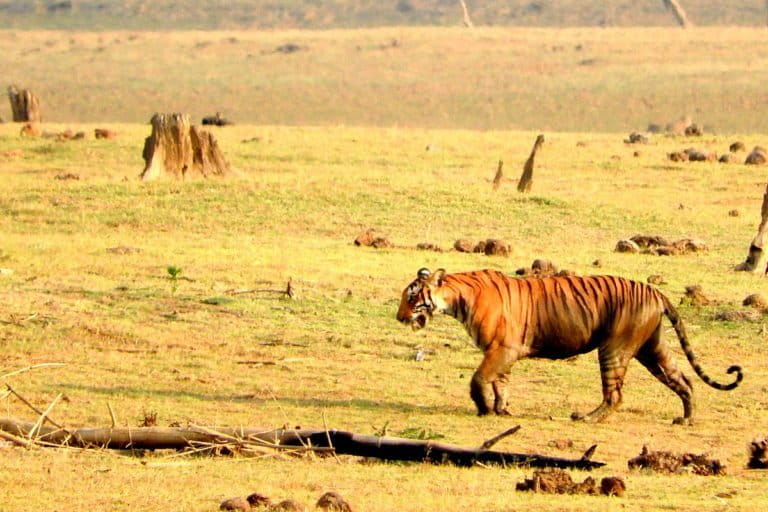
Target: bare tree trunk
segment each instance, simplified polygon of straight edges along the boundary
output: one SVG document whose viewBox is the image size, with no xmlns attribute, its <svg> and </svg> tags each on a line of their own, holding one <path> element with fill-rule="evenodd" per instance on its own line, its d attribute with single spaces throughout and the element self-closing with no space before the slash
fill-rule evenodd
<svg viewBox="0 0 768 512">
<path fill-rule="evenodd" d="M 467 6 L 465 2 L 465 0 L 459 0 L 460 3 L 463 11 L 463 22 L 465 26 L 470 28 L 474 27 L 474 26 L 471 20 Z"/>
<path fill-rule="evenodd" d="M 763 247 L 765 242 L 765 238 L 768 233 L 768 186 L 767 184 L 761 208 L 761 220 L 757 234 L 751 242 L 746 260 L 735 267 L 736 271 L 748 271 L 753 272 L 758 271 L 764 254 Z M 768 272 L 768 266 L 765 271 Z"/>
<path fill-rule="evenodd" d="M 146 164 L 139 178 L 144 181 L 153 180 L 166 175 L 183 179 L 189 174 L 200 174 L 204 177 L 225 175 L 229 173 L 230 168 L 218 146 L 217 141 L 213 135 L 195 126 L 190 126 L 189 116 L 185 114 L 175 113 L 173 114 L 156 114 L 151 118 L 152 134 L 146 138 L 142 154 Z"/>
<path fill-rule="evenodd" d="M 493 182 L 493 190 L 497 190 L 500 185 L 503 178 L 503 161 L 499 159 L 497 171 L 494 177 Z"/>
<path fill-rule="evenodd" d="M 544 142 L 544 136 L 540 134 L 537 137 L 529 157 L 524 165 L 523 174 L 522 174 L 517 187 L 518 191 L 523 193 L 531 191 L 535 156 L 536 156 L 538 150 L 540 149 Z"/>
<path fill-rule="evenodd" d="M 8 93 L 14 122 L 41 122 L 42 118 L 38 99 L 30 90 L 26 89 L 19 91 L 16 86 L 12 85 L 8 87 Z"/>
<path fill-rule="evenodd" d="M 662 0 L 666 8 L 672 11 L 676 19 L 682 28 L 688 28 L 693 26 L 689 20 L 685 11 L 682 6 L 678 0 Z"/>
<path fill-rule="evenodd" d="M 39 428 L 37 441 L 58 445 L 120 449 L 187 449 L 193 446 L 222 444 L 240 441 L 262 443 L 258 446 L 270 448 L 318 449 L 323 452 L 331 449 L 335 453 L 377 458 L 385 460 L 420 461 L 435 463 L 449 463 L 460 466 L 472 466 L 478 463 L 495 463 L 509 466 L 550 467 L 588 469 L 604 466 L 604 463 L 589 460 L 593 449 L 588 450 L 581 459 L 567 459 L 531 454 L 492 451 L 480 448 L 467 448 L 445 443 L 368 435 L 363 435 L 337 430 L 236 428 L 172 427 L 103 428 L 63 429 L 45 426 Z M 0 418 L 0 429 L 20 439 L 27 439 L 34 425 L 9 418 Z"/>
</svg>

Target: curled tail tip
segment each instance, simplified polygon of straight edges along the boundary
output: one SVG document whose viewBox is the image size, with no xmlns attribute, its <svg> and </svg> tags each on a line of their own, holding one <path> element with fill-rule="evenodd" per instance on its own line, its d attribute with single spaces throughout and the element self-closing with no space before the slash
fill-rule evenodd
<svg viewBox="0 0 768 512">
<path fill-rule="evenodd" d="M 729 374 L 736 373 L 736 379 L 731 383 L 727 385 L 722 388 L 724 390 L 731 390 L 737 387 L 743 379 L 743 371 L 740 365 L 731 365 L 725 372 Z"/>
</svg>

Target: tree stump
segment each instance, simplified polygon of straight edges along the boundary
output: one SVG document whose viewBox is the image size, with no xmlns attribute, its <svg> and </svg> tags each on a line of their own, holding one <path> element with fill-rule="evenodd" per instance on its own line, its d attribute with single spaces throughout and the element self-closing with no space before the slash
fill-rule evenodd
<svg viewBox="0 0 768 512">
<path fill-rule="evenodd" d="M 766 190 L 764 194 L 761 210 L 761 221 L 759 225 L 757 234 L 750 244 L 746 260 L 735 267 L 735 270 L 740 271 L 756 272 L 760 270 L 759 266 L 764 255 L 763 247 L 766 234 L 768 234 L 768 186 L 766 186 Z"/>
<path fill-rule="evenodd" d="M 525 193 L 530 191 L 532 184 L 534 164 L 535 157 L 538 151 L 544 143 L 544 137 L 541 133 L 537 137 L 529 157 L 524 165 L 523 173 L 520 178 L 517 188 L 520 193 Z"/>
<path fill-rule="evenodd" d="M 156 114 L 151 118 L 152 134 L 145 141 L 143 152 L 145 167 L 140 176 L 141 181 L 153 180 L 168 175 L 178 180 L 200 173 L 203 177 L 216 176 L 224 176 L 230 172 L 230 168 L 213 135 L 195 126 L 190 126 L 189 115 L 174 113 L 172 114 Z"/>
<path fill-rule="evenodd" d="M 8 87 L 8 93 L 14 122 L 41 122 L 42 118 L 38 99 L 30 90 L 26 89 L 19 91 L 16 86 L 12 85 Z"/>
</svg>

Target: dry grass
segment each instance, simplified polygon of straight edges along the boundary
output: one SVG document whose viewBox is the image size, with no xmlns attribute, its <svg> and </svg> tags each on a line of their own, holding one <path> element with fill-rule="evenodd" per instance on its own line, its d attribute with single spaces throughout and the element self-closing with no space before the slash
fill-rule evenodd
<svg viewBox="0 0 768 512">
<path fill-rule="evenodd" d="M 768 123 L 760 108 L 766 101 L 764 85 L 768 80 L 763 28 L 710 27 L 684 31 L 667 28 L 546 29 L 524 28 L 415 28 L 393 27 L 367 30 L 194 32 L 106 32 L 0 31 L 0 61 L 6 82 L 33 89 L 40 98 L 45 120 L 53 122 L 147 122 L 154 112 L 183 111 L 198 119 L 218 111 L 239 123 L 302 125 L 344 125 L 548 131 L 626 132 L 645 129 L 650 122 L 664 124 L 688 114 L 709 133 L 768 133 Z M 288 55 L 277 50 L 290 43 L 300 49 Z M 7 119 L 11 114 L 3 108 L 0 114 Z"/>
<path fill-rule="evenodd" d="M 712 313 L 721 308 L 739 309 L 745 295 L 765 289 L 765 279 L 729 271 L 742 258 L 755 231 L 765 180 L 759 169 L 733 164 L 667 162 L 666 152 L 696 144 L 723 153 L 735 137 L 659 138 L 638 149 L 622 144 L 623 134 L 550 133 L 538 158 L 532 194 L 522 197 L 513 188 L 537 132 L 251 126 L 216 129 L 223 150 L 243 177 L 230 181 L 138 183 L 142 142 L 149 126 L 106 124 L 121 134 L 117 140 L 58 143 L 18 137 L 18 126 L 0 125 L 0 164 L 0 267 L 15 271 L 0 277 L 0 373 L 39 362 L 64 362 L 66 367 L 42 369 L 7 379 L 41 410 L 59 393 L 65 395 L 52 412 L 54 420 L 70 426 L 108 426 L 110 402 L 120 425 L 140 425 L 147 411 L 156 412 L 159 426 L 174 422 L 216 425 L 323 425 L 370 434 L 386 425 L 391 434 L 419 428 L 470 447 L 519 422 L 523 428 L 498 448 L 577 458 L 592 443 L 600 445 L 594 458 L 608 463 L 596 476 L 619 475 L 627 480 L 626 498 L 542 496 L 514 492 L 514 484 L 531 474 L 523 469 L 465 469 L 333 460 L 165 459 L 165 455 L 2 448 L 3 509 L 216 510 L 221 499 L 255 491 L 312 504 L 325 490 L 336 490 L 362 511 L 502 509 L 581 510 L 708 510 L 756 508 L 764 499 L 766 473 L 745 470 L 747 441 L 766 432 L 765 322 L 715 322 Z M 515 367 L 511 386 L 515 418 L 475 418 L 467 384 L 480 357 L 456 322 L 443 318 L 416 336 L 393 320 L 400 292 L 421 265 L 457 271 L 488 267 L 511 271 L 543 256 L 580 273 L 603 272 L 644 280 L 651 273 L 665 276 L 664 290 L 677 303 L 686 285 L 697 284 L 723 305 L 704 308 L 680 307 L 704 369 L 718 379 L 732 362 L 744 365 L 746 378 L 739 390 L 723 394 L 697 382 L 698 425 L 688 428 L 670 425 L 681 409 L 678 399 L 635 364 L 630 367 L 623 408 L 604 425 L 581 425 L 566 419 L 571 412 L 596 406 L 601 389 L 594 353 L 570 362 L 523 361 Z M 729 466 L 729 476 L 712 478 L 630 472 L 625 463 L 647 443 L 651 449 L 709 453 Z M 700 238 L 711 247 L 706 253 L 672 257 L 612 253 L 615 241 L 638 233 Z M 509 258 L 412 249 L 419 242 L 432 242 L 448 249 L 457 238 L 478 239 L 502 237 L 514 247 Z M 399 247 L 383 250 L 353 247 L 354 236 L 372 225 Z M 281 289 L 291 277 L 298 292 L 296 301 L 269 292 L 229 295 L 229 289 Z M 35 419 L 26 407 L 10 398 L 3 400 L 4 414 Z M 508 179 L 493 193 L 491 181 L 499 159 L 504 160 Z M 166 267 L 179 266 L 185 279 L 172 286 Z M 106 251 L 118 245 L 139 249 L 126 255 Z M 573 448 L 557 449 L 549 441 L 571 439 Z M 764 142 L 761 136 L 741 135 L 748 146 Z M 428 351 L 425 361 L 412 360 L 417 348 Z M 79 174 L 80 180 L 55 180 L 62 173 Z M 246 360 L 274 361 L 275 365 L 239 364 Z M 598 271 L 590 264 L 598 257 L 604 264 Z M 90 133 L 95 125 L 71 125 Z"/>
</svg>

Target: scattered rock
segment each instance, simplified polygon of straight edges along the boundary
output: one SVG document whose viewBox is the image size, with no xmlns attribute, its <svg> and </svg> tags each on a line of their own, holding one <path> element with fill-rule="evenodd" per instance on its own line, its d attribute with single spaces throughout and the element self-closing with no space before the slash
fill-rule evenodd
<svg viewBox="0 0 768 512">
<path fill-rule="evenodd" d="M 378 236 L 373 228 L 369 228 L 357 236 L 354 241 L 354 245 L 359 246 L 370 246 L 376 248 L 382 248 L 393 247 L 393 244 L 384 237 Z"/>
<path fill-rule="evenodd" d="M 649 138 L 647 135 L 637 132 L 632 132 L 627 139 L 624 139 L 624 143 L 629 144 L 646 144 L 649 142 Z"/>
<path fill-rule="evenodd" d="M 640 253 L 640 248 L 637 243 L 631 240 L 619 240 L 616 245 L 614 251 L 622 253 Z"/>
<path fill-rule="evenodd" d="M 306 46 L 302 46 L 294 43 L 286 43 L 275 48 L 274 53 L 278 53 L 289 54 L 308 49 Z"/>
<path fill-rule="evenodd" d="M 648 276 L 647 281 L 649 284 L 658 285 L 666 284 L 666 282 L 662 276 L 654 274 L 655 275 L 652 275 Z"/>
<path fill-rule="evenodd" d="M 764 438 L 756 438 L 751 441 L 748 447 L 750 456 L 747 467 L 751 469 L 768 469 L 768 439 Z"/>
<path fill-rule="evenodd" d="M 485 253 L 486 242 L 484 241 L 479 241 L 474 247 L 472 251 L 474 253 Z"/>
<path fill-rule="evenodd" d="M 623 496 L 626 489 L 623 480 L 617 477 L 604 477 L 599 487 L 593 477 L 589 476 L 581 483 L 575 483 L 567 472 L 558 468 L 548 468 L 534 471 L 533 477 L 516 484 L 516 490 L 556 494 L 578 494 L 597 495 L 602 494 L 612 496 Z"/>
<path fill-rule="evenodd" d="M 638 234 L 630 238 L 630 240 L 636 243 L 640 248 L 645 249 L 650 249 L 659 246 L 667 246 L 671 244 L 664 238 L 660 236 L 656 235 L 642 235 Z"/>
<path fill-rule="evenodd" d="M 220 505 L 221 510 L 247 511 L 251 510 L 251 506 L 248 501 L 244 498 L 240 497 L 235 497 L 223 501 Z"/>
<path fill-rule="evenodd" d="M 703 134 L 703 129 L 696 124 L 692 123 L 684 129 L 684 135 L 689 136 L 702 136 Z"/>
<path fill-rule="evenodd" d="M 636 235 L 627 240 L 621 240 L 616 244 L 615 252 L 628 252 L 635 253 L 640 252 L 648 254 L 663 255 L 667 256 L 672 255 L 686 254 L 694 252 L 698 252 L 707 250 L 707 246 L 703 241 L 694 239 L 680 239 L 671 243 L 661 236 L 649 235 Z"/>
<path fill-rule="evenodd" d="M 739 210 L 735 209 L 733 209 L 729 211 L 728 214 L 730 217 L 738 217 L 740 214 Z"/>
<path fill-rule="evenodd" d="M 202 125 L 219 126 L 224 126 L 233 125 L 233 122 L 223 117 L 220 112 L 216 112 L 216 114 L 212 116 L 206 116 L 201 119 Z"/>
<path fill-rule="evenodd" d="M 738 156 L 732 153 L 724 153 L 717 159 L 721 163 L 739 163 L 740 160 L 739 160 Z"/>
<path fill-rule="evenodd" d="M 464 239 L 460 239 L 455 241 L 453 247 L 456 251 L 465 253 L 469 253 L 473 252 L 474 247 L 472 243 Z"/>
<path fill-rule="evenodd" d="M 594 267 L 601 268 L 603 264 L 601 260 L 599 259 L 597 259 L 593 261 L 592 264 Z"/>
<path fill-rule="evenodd" d="M 749 295 L 743 300 L 742 305 L 747 306 L 751 306 L 760 309 L 764 309 L 768 308 L 768 301 L 762 294 L 758 293 L 754 293 Z"/>
<path fill-rule="evenodd" d="M 600 492 L 602 495 L 611 496 L 623 497 L 625 493 L 626 489 L 626 484 L 621 478 L 617 477 L 604 477 L 601 481 L 600 488 Z"/>
<path fill-rule="evenodd" d="M 250 494 L 246 499 L 252 508 L 267 507 L 271 506 L 272 502 L 270 498 L 257 492 L 253 492 L 255 493 Z"/>
<path fill-rule="evenodd" d="M 98 128 L 94 128 L 94 137 L 97 139 L 106 139 L 110 140 L 117 137 L 117 132 L 108 129 Z"/>
<path fill-rule="evenodd" d="M 688 154 L 688 161 L 710 161 L 712 162 L 717 161 L 717 154 L 713 152 L 708 152 L 692 148 L 690 148 L 683 151 Z"/>
<path fill-rule="evenodd" d="M 733 153 L 746 150 L 746 147 L 744 143 L 740 141 L 736 141 L 732 143 L 731 143 L 729 147 L 729 151 Z"/>
<path fill-rule="evenodd" d="M 388 248 L 394 247 L 394 245 L 387 239 L 383 237 L 377 237 L 377 238 L 373 240 L 371 246 L 377 249 Z"/>
<path fill-rule="evenodd" d="M 572 448 L 574 444 L 572 440 L 568 439 L 564 439 L 556 439 L 548 442 L 548 446 L 563 450 L 568 448 Z"/>
<path fill-rule="evenodd" d="M 107 248 L 106 251 L 111 254 L 124 255 L 133 254 L 141 252 L 142 250 L 134 247 L 124 246 L 120 245 L 115 247 Z"/>
<path fill-rule="evenodd" d="M 487 255 L 509 256 L 511 250 L 511 246 L 506 242 L 502 240 L 493 239 L 489 239 L 485 241 L 484 252 Z"/>
<path fill-rule="evenodd" d="M 438 252 L 443 252 L 441 248 L 437 245 L 433 243 L 425 242 L 421 242 L 423 243 L 418 243 L 416 247 L 419 250 L 426 250 Z"/>
<path fill-rule="evenodd" d="M 761 165 L 765 164 L 768 160 L 768 152 L 766 152 L 766 149 L 760 146 L 755 146 L 751 152 L 746 156 L 745 164 L 750 165 Z"/>
<path fill-rule="evenodd" d="M 762 316 L 759 312 L 752 310 L 745 311 L 729 310 L 716 312 L 713 316 L 713 319 L 717 321 L 729 321 L 733 322 L 750 321 L 759 321 Z"/>
<path fill-rule="evenodd" d="M 551 261 L 546 259 L 535 259 L 532 263 L 531 268 L 533 273 L 537 275 L 553 275 L 558 273 L 558 269 L 556 265 Z"/>
<path fill-rule="evenodd" d="M 674 162 L 681 162 L 688 161 L 688 154 L 684 152 L 680 151 L 676 151 L 674 152 L 668 153 L 668 159 Z"/>
<path fill-rule="evenodd" d="M 54 179 L 59 180 L 79 180 L 80 178 L 81 177 L 77 174 L 73 173 L 61 173 L 54 176 Z"/>
<path fill-rule="evenodd" d="M 352 509 L 348 502 L 337 493 L 333 492 L 325 492 L 318 500 L 315 506 L 324 510 L 331 512 L 352 512 Z"/>
<path fill-rule="evenodd" d="M 270 511 L 279 512 L 277 511 L 292 512 L 304 512 L 304 507 L 299 503 L 295 500 L 291 499 L 287 499 L 278 503 L 270 508 Z"/>
<path fill-rule="evenodd" d="M 629 460 L 628 465 L 629 469 L 649 469 L 656 472 L 667 473 L 691 473 L 704 476 L 717 475 L 722 475 L 726 474 L 725 467 L 719 460 L 707 458 L 705 455 L 698 455 L 691 453 L 677 454 L 665 451 L 656 451 L 652 452 L 648 450 L 647 446 L 643 446 L 641 454 L 636 457 Z"/>
<path fill-rule="evenodd" d="M 706 306 L 712 303 L 704 294 L 701 285 L 691 285 L 685 287 L 685 296 L 681 299 L 680 304 L 689 304 L 693 306 Z"/>
</svg>

